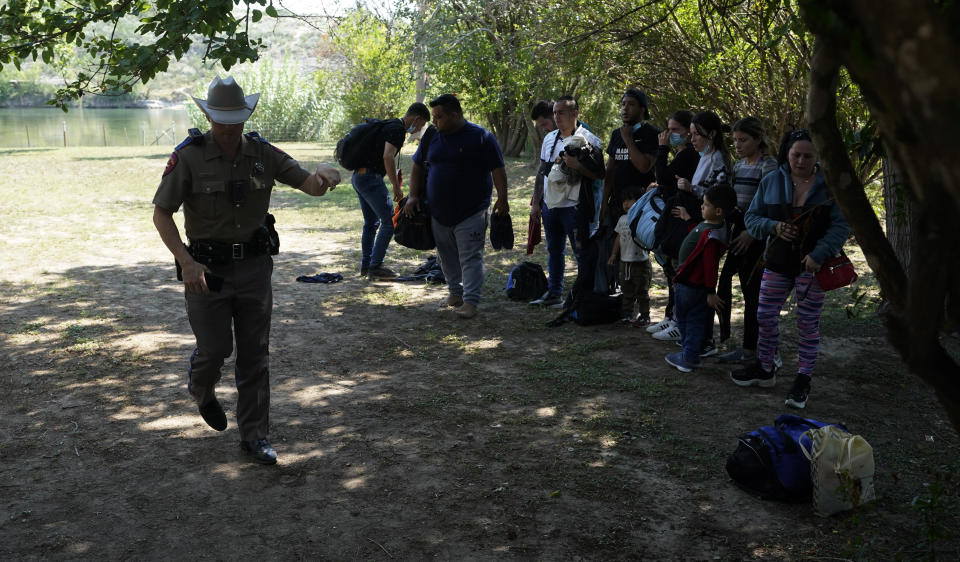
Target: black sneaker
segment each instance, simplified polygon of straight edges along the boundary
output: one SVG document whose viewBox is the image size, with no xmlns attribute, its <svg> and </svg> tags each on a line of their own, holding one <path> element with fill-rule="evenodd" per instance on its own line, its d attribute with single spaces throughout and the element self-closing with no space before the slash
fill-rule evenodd
<svg viewBox="0 0 960 562">
<path fill-rule="evenodd" d="M 802 374 L 798 374 L 795 379 L 785 401 L 785 405 L 800 409 L 804 409 L 810 390 L 810 377 Z"/>
<path fill-rule="evenodd" d="M 739 386 L 758 386 L 766 388 L 775 386 L 776 382 L 776 367 L 773 367 L 769 372 L 763 369 L 759 361 L 754 361 L 742 369 L 735 370 L 731 372 L 731 380 Z"/>
<path fill-rule="evenodd" d="M 224 410 L 216 398 L 214 398 L 199 407 L 199 412 L 204 421 L 212 428 L 218 431 L 224 431 L 227 426 L 227 421 Z"/>
<path fill-rule="evenodd" d="M 369 267 L 361 267 L 360 270 L 360 275 L 361 277 L 365 277 L 367 276 L 369 271 Z"/>
<path fill-rule="evenodd" d="M 277 456 L 276 452 L 267 439 L 263 439 L 248 441 L 241 441 L 240 446 L 241 450 L 248 454 L 253 461 L 260 464 L 271 465 L 276 464 L 277 460 Z"/>
<path fill-rule="evenodd" d="M 382 266 L 372 267 L 370 268 L 367 273 L 368 278 L 373 279 L 392 279 L 398 276 L 397 274 L 391 270 Z"/>
</svg>

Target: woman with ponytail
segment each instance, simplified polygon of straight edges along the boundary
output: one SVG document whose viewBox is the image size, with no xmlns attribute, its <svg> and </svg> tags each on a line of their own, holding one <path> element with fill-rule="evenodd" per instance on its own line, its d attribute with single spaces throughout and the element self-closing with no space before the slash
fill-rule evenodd
<svg viewBox="0 0 960 562">
<path fill-rule="evenodd" d="M 679 255 L 679 245 L 687 231 L 702 220 L 699 205 L 704 193 L 711 188 L 722 185 L 729 185 L 730 171 L 730 159 L 726 150 L 723 134 L 730 131 L 729 126 L 723 124 L 719 116 L 714 111 L 705 111 L 697 114 L 691 119 L 690 134 L 690 141 L 700 157 L 696 170 L 691 179 L 676 176 L 678 195 L 683 204 L 671 205 L 668 201 L 666 206 L 670 209 L 670 216 L 684 222 L 686 229 L 676 243 L 677 236 L 671 236 L 666 233 L 661 247 L 676 248 Z M 708 328 L 705 332 L 704 345 L 701 357 L 708 357 L 716 354 L 717 350 L 712 341 L 713 325 L 713 314 L 704 320 Z M 680 337 L 679 331 L 675 327 L 652 334 L 655 339 L 667 341 L 679 341 Z M 682 229 L 670 229 L 678 232 Z"/>
</svg>

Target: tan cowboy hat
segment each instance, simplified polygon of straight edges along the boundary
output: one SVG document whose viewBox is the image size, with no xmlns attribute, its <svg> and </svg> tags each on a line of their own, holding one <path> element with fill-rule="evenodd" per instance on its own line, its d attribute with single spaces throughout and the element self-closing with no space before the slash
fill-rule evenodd
<svg viewBox="0 0 960 562">
<path fill-rule="evenodd" d="M 248 120 L 257 105 L 260 96 L 259 92 L 245 97 L 242 89 L 234 80 L 232 75 L 222 79 L 218 76 L 209 84 L 207 100 L 202 100 L 191 96 L 194 101 L 209 118 L 216 123 L 226 125 L 243 123 Z"/>
</svg>

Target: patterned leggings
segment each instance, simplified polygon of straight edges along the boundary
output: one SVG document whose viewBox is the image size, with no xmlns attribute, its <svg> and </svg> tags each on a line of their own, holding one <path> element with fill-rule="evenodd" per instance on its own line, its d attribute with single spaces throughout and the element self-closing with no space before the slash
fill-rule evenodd
<svg viewBox="0 0 960 562">
<path fill-rule="evenodd" d="M 825 293 L 812 273 L 804 272 L 795 278 L 764 269 L 760 290 L 758 311 L 759 337 L 757 351 L 758 358 L 764 369 L 771 370 L 778 343 L 779 333 L 778 323 L 781 310 L 791 291 L 795 289 L 798 296 L 797 315 L 797 326 L 799 338 L 798 353 L 798 373 L 812 376 L 820 344 L 819 322 L 825 297 Z"/>
</svg>

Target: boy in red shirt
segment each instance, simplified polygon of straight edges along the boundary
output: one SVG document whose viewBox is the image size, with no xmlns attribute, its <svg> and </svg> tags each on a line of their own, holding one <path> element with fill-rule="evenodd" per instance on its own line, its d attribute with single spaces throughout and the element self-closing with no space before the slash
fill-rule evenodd
<svg viewBox="0 0 960 562">
<path fill-rule="evenodd" d="M 737 203 L 736 192 L 730 186 L 722 185 L 713 188 L 706 192 L 701 206 L 703 221 L 690 232 L 682 243 L 679 254 L 681 264 L 675 277 L 675 316 L 681 334 L 682 352 L 668 354 L 665 358 L 666 362 L 683 372 L 689 372 L 699 365 L 707 318 L 712 321 L 713 311 L 725 305 L 715 293 L 720 261 L 728 245 L 729 230 L 724 220 Z"/>
</svg>

